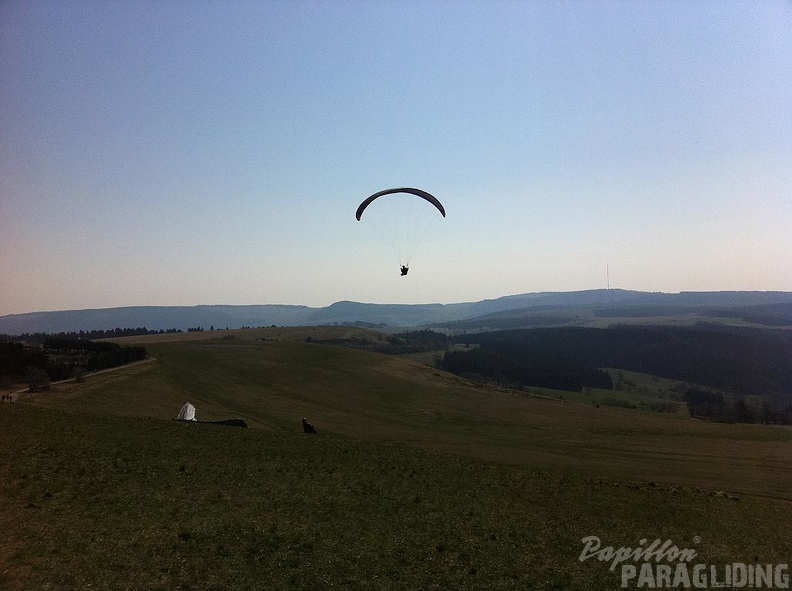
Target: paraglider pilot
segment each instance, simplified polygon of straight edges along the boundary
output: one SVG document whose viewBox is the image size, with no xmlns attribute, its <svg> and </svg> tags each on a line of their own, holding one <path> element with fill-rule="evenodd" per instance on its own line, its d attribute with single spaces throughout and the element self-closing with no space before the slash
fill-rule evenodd
<svg viewBox="0 0 792 591">
<path fill-rule="evenodd" d="M 409 270 L 407 265 L 402 265 L 400 270 L 401 272 L 401 276 L 405 276 L 407 275 Z"/>
<path fill-rule="evenodd" d="M 317 433 L 316 429 L 312 423 L 308 422 L 306 418 L 304 418 L 306 417 L 302 418 L 302 423 L 304 431 L 304 433 L 317 434 Z"/>
</svg>

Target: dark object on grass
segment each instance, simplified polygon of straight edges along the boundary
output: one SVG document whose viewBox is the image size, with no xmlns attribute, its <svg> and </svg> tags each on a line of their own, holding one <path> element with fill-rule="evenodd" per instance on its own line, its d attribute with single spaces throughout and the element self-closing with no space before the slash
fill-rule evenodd
<svg viewBox="0 0 792 591">
<path fill-rule="evenodd" d="M 228 419 L 209 421 L 201 421 L 193 419 L 192 421 L 186 421 L 178 419 L 173 420 L 184 422 L 189 422 L 199 424 L 209 424 L 240 427 L 245 428 L 249 427 L 243 419 L 239 418 L 231 418 L 233 419 Z"/>
<path fill-rule="evenodd" d="M 199 421 L 195 418 L 196 410 L 194 406 L 188 402 L 186 402 L 181 409 L 176 419 L 177 421 L 192 422 L 208 424 L 215 424 L 247 428 L 246 422 L 241 418 L 237 418 L 209 421 Z"/>
<path fill-rule="evenodd" d="M 302 417 L 302 422 L 304 433 L 315 434 L 317 434 L 317 431 L 315 427 L 312 423 L 308 422 L 306 418 Z"/>
<path fill-rule="evenodd" d="M 193 419 L 192 421 L 186 421 L 178 419 L 173 420 L 184 422 L 189 422 L 199 424 L 209 424 L 240 427 L 245 428 L 249 427 L 243 419 L 239 418 L 231 418 L 233 419 L 228 419 L 208 421 L 201 421 Z"/>
<path fill-rule="evenodd" d="M 241 427 L 247 428 L 247 424 L 243 419 L 239 418 L 228 419 L 211 421 L 196 421 L 200 423 L 212 424 Z"/>
</svg>

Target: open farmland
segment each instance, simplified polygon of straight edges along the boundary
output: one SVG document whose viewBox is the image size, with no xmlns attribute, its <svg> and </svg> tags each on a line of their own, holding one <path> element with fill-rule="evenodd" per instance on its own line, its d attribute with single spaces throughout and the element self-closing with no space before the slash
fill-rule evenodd
<svg viewBox="0 0 792 591">
<path fill-rule="evenodd" d="M 695 548 L 703 563 L 789 562 L 792 547 L 787 534 L 792 487 L 792 430 L 777 426 L 713 424 L 679 416 L 556 401 L 479 387 L 411 360 L 314 342 L 331 336 L 319 328 L 311 334 L 214 333 L 159 337 L 145 346 L 156 361 L 86 378 L 84 383 L 58 385 L 52 393 L 23 396 L 18 404 L 0 406 L 1 433 L 0 585 L 12 589 L 71 589 L 88 587 L 120 589 L 403 588 L 617 589 L 619 576 L 597 560 L 579 561 L 583 536 L 598 535 L 605 545 L 636 546 L 641 539 L 671 539 L 677 546 Z M 202 420 L 243 417 L 251 430 L 171 422 L 185 400 L 194 403 Z M 304 415 L 318 426 L 319 437 L 302 435 L 299 422 Z"/>
</svg>

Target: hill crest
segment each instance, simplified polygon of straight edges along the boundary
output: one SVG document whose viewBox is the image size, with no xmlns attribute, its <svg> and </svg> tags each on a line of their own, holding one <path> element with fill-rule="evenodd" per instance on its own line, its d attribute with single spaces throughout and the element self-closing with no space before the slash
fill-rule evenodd
<svg viewBox="0 0 792 591">
<path fill-rule="evenodd" d="M 442 304 L 381 304 L 340 301 L 325 307 L 274 304 L 254 305 L 143 306 L 38 312 L 0 316 L 0 334 L 51 333 L 145 327 L 150 330 L 187 329 L 195 327 L 235 328 L 269 326 L 303 326 L 345 324 L 386 328 L 441 326 L 448 329 L 487 328 L 487 322 L 477 320 L 483 317 L 500 318 L 499 322 L 513 328 L 538 325 L 547 326 L 570 324 L 587 325 L 617 323 L 616 319 L 626 317 L 638 324 L 641 317 L 697 315 L 707 318 L 727 318 L 768 326 L 792 326 L 792 292 L 752 291 L 686 292 L 673 293 L 649 292 L 616 289 L 567 292 L 539 292 L 513 295 L 473 302 Z"/>
</svg>

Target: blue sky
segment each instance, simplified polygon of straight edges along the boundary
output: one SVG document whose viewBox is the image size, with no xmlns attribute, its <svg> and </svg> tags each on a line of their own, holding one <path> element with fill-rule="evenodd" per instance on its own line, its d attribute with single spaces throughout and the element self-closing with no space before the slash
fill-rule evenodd
<svg viewBox="0 0 792 591">
<path fill-rule="evenodd" d="M 392 303 L 461 302 L 525 292 L 603 288 L 609 271 L 611 287 L 653 291 L 712 290 L 792 290 L 792 6 L 787 2 L 340 1 L 33 1 L 0 2 L 0 314 L 115 306 L 278 303 L 323 306 L 339 300 Z M 366 218 L 355 222 L 356 205 L 372 192 L 395 186 L 416 186 L 432 192 L 446 205 L 447 219 L 433 215 L 406 278 Z"/>
</svg>

